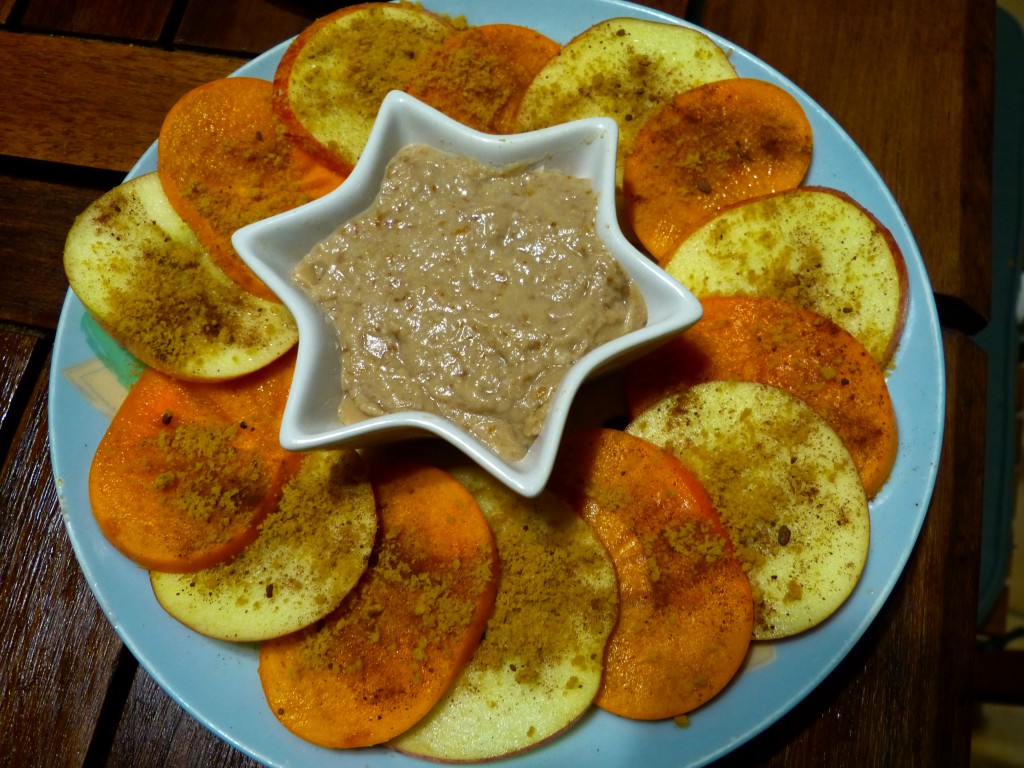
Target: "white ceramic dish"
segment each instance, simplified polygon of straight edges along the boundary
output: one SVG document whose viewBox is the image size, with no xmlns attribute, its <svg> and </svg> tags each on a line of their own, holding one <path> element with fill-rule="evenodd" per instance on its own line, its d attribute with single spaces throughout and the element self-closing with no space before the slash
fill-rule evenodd
<svg viewBox="0 0 1024 768">
<path fill-rule="evenodd" d="M 701 307 L 691 293 L 634 248 L 620 232 L 615 205 L 616 124 L 606 117 L 581 120 L 526 134 L 496 136 L 473 131 L 405 93 L 394 91 L 385 98 L 364 151 L 348 179 L 330 194 L 298 208 L 240 229 L 232 239 L 240 256 L 294 314 L 300 333 L 295 373 L 281 425 L 281 443 L 289 451 L 342 446 L 359 447 L 427 434 L 443 438 L 518 493 L 535 497 L 547 483 L 573 399 L 586 378 L 645 352 L 700 319 Z M 522 460 L 506 462 L 471 435 L 443 417 L 423 411 L 397 412 L 346 424 L 338 416 L 342 397 L 341 358 L 335 329 L 319 305 L 292 280 L 293 270 L 309 251 L 349 219 L 363 212 L 376 199 L 387 164 L 403 147 L 413 144 L 426 144 L 449 153 L 467 155 L 494 167 L 527 164 L 591 180 L 597 199 L 596 230 L 640 291 L 647 305 L 648 321 L 642 328 L 592 350 L 568 371 L 555 393 L 543 429 Z"/>
<path fill-rule="evenodd" d="M 829 621 L 792 640 L 760 645 L 740 674 L 723 693 L 692 714 L 688 729 L 669 722 L 630 722 L 594 709 L 566 734 L 536 750 L 497 764 L 514 768 L 641 765 L 647 768 L 697 768 L 725 755 L 773 725 L 815 689 L 858 642 L 890 594 L 911 553 L 927 511 L 939 461 L 945 408 L 945 384 L 941 337 L 930 284 L 916 244 L 890 192 L 870 163 L 836 122 L 789 80 L 745 51 L 714 35 L 741 75 L 771 81 L 792 92 L 806 111 L 815 135 L 815 153 L 806 183 L 839 188 L 871 210 L 892 232 L 907 261 L 910 292 L 907 325 L 888 380 L 900 432 L 898 455 L 891 479 L 871 504 L 872 536 L 868 562 L 854 593 Z M 135 657 L 165 691 L 214 733 L 266 765 L 276 768 L 424 768 L 427 763 L 379 749 L 338 752 L 316 748 L 286 732 L 266 706 L 256 671 L 257 648 L 213 641 L 189 631 L 172 619 L 155 603 L 146 573 L 115 552 L 97 528 L 88 503 L 87 483 L 90 461 L 129 373 L 125 354 L 89 321 L 77 297 L 68 293 L 54 346 L 49 400 L 50 438 L 55 478 L 69 536 L 85 576 L 104 612 Z M 508 22 L 529 25 L 562 43 L 601 19 L 623 15 L 680 24 L 672 16 L 616 0 L 578 0 L 568 4 L 545 0 L 427 0 L 431 10 L 464 15 L 470 23 Z M 245 66 L 238 74 L 270 79 L 285 48 L 282 44 Z M 580 390 L 573 418 L 590 419 L 594 382 Z M 142 156 L 132 176 L 156 168 L 155 145 Z"/>
</svg>

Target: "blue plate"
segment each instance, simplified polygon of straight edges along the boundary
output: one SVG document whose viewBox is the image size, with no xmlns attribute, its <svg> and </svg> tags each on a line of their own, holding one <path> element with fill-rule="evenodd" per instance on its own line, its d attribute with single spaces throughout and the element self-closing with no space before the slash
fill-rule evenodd
<svg viewBox="0 0 1024 768">
<path fill-rule="evenodd" d="M 867 566 L 853 594 L 831 619 L 799 637 L 755 646 L 744 670 L 724 692 L 691 715 L 688 729 L 669 722 L 633 722 L 594 709 L 562 737 L 503 763 L 514 766 L 610 765 L 640 764 L 648 768 L 701 766 L 724 755 L 771 725 L 809 694 L 849 652 L 880 610 L 909 558 L 927 511 L 939 461 L 945 406 L 945 381 L 940 331 L 929 281 L 916 244 L 895 201 L 876 171 L 846 133 L 800 89 L 752 55 L 712 35 L 729 54 L 739 75 L 772 81 L 790 91 L 802 104 L 814 129 L 814 157 L 805 184 L 833 187 L 851 195 L 891 230 L 908 264 L 910 295 L 907 324 L 888 381 L 900 432 L 899 451 L 891 479 L 871 504 L 872 536 Z M 154 680 L 190 713 L 219 736 L 266 765 L 334 768 L 426 765 L 421 761 L 378 748 L 349 751 L 324 750 L 298 739 L 281 726 L 265 703 L 257 673 L 258 647 L 217 642 L 195 634 L 167 615 L 153 597 L 146 572 L 125 559 L 108 544 L 96 525 L 88 503 L 87 479 L 91 458 L 130 380 L 136 364 L 92 324 L 76 296 L 67 294 L 57 332 L 49 390 L 50 438 L 54 473 L 67 529 L 86 579 L 117 633 Z M 669 15 L 615 0 L 578 0 L 570 4 L 538 0 L 427 0 L 430 10 L 464 15 L 471 24 L 502 22 L 525 24 L 563 43 L 595 22 L 619 15 L 684 24 Z M 236 74 L 270 79 L 285 47 L 283 43 L 243 67 Z M 131 176 L 156 169 L 155 143 L 140 159 Z"/>
</svg>

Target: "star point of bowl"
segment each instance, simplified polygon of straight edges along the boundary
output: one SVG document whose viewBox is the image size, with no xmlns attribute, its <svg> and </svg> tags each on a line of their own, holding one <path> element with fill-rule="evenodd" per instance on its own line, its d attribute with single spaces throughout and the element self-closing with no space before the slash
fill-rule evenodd
<svg viewBox="0 0 1024 768">
<path fill-rule="evenodd" d="M 345 446 L 360 447 L 428 435 L 444 439 L 512 489 L 526 496 L 537 496 L 547 483 L 571 406 L 583 382 L 645 352 L 689 326 L 701 316 L 701 307 L 693 295 L 630 244 L 619 228 L 615 202 L 616 123 L 608 118 L 589 118 L 525 134 L 493 135 L 480 133 L 458 123 L 405 93 L 392 92 L 385 98 L 364 151 L 348 179 L 330 194 L 299 208 L 250 225 L 236 232 L 232 241 L 241 257 L 294 314 L 299 330 L 299 345 L 293 382 L 283 416 L 280 439 L 286 449 L 301 451 Z M 638 287 L 647 305 L 647 325 L 592 350 L 569 370 L 554 395 L 542 430 L 523 459 L 507 462 L 455 424 L 436 414 L 414 411 L 392 413 L 346 424 L 338 416 L 342 397 L 341 362 L 335 330 L 325 313 L 292 279 L 293 270 L 312 248 L 374 202 L 389 160 L 405 145 L 425 143 L 447 152 L 470 156 L 497 167 L 527 162 L 590 179 L 598 200 L 597 230 L 613 255 Z"/>
</svg>

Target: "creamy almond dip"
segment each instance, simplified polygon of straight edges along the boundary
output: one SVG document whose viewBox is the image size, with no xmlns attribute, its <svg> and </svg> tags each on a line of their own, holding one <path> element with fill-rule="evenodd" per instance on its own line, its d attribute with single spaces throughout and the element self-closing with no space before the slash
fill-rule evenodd
<svg viewBox="0 0 1024 768">
<path fill-rule="evenodd" d="M 521 458 L 542 428 L 552 396 L 569 368 L 591 349 L 646 324 L 643 298 L 595 231 L 596 197 L 588 181 L 561 172 L 521 167 L 497 168 L 420 144 L 402 149 L 388 166 L 377 201 L 312 250 L 295 269 L 294 280 L 324 308 L 339 331 L 344 399 L 339 417 L 348 424 L 364 417 L 409 410 L 430 411 L 459 425 L 507 461 Z"/>
</svg>

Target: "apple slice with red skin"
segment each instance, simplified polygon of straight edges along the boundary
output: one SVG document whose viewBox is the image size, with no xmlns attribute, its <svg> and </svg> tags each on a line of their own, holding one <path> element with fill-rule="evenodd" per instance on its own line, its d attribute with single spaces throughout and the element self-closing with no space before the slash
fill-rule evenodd
<svg viewBox="0 0 1024 768">
<path fill-rule="evenodd" d="M 809 308 L 829 318 L 862 342 L 882 369 L 890 363 L 906 321 L 909 285 L 905 260 L 891 233 L 872 215 L 844 192 L 820 187 L 803 187 L 742 202 L 723 211 L 686 238 L 664 261 L 666 270 L 700 298 L 711 296 L 768 296 Z"/>
<path fill-rule="evenodd" d="M 274 107 L 290 135 L 308 152 L 343 175 L 351 171 L 363 150 L 384 96 L 391 90 L 404 89 L 420 58 L 455 33 L 456 28 L 443 18 L 411 3 L 381 3 L 369 2 L 342 8 L 317 20 L 304 29 L 287 48 L 276 70 L 274 80 Z"/>
<path fill-rule="evenodd" d="M 163 608 L 185 625 L 206 636 L 237 642 L 261 641 L 299 630 L 321 619 L 337 607 L 363 574 L 370 558 L 378 523 L 374 495 L 362 459 L 353 449 L 314 451 L 304 454 L 297 471 L 284 486 L 280 500 L 261 524 L 259 535 L 230 561 L 190 573 L 149 573 L 154 593 Z"/>
<path fill-rule="evenodd" d="M 854 461 L 836 433 L 801 399 L 782 389 L 754 382 L 717 381 L 702 383 L 657 402 L 633 420 L 626 431 L 669 450 L 700 479 L 728 531 L 750 579 L 755 605 L 754 639 L 765 640 L 795 635 L 820 623 L 838 609 L 857 584 L 866 561 L 870 537 L 870 521 L 867 501 Z"/>
</svg>

